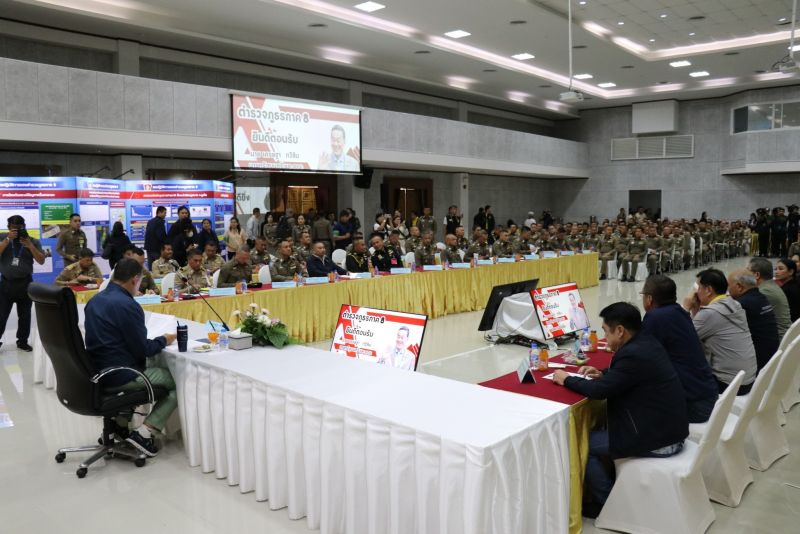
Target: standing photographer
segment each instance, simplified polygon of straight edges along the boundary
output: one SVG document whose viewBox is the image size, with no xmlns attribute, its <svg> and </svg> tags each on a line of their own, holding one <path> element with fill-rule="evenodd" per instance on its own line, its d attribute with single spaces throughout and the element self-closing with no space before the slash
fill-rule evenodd
<svg viewBox="0 0 800 534">
<path fill-rule="evenodd" d="M 33 349 L 28 343 L 28 338 L 30 333 L 31 311 L 32 303 L 27 292 L 32 279 L 34 259 L 40 266 L 45 260 L 45 255 L 38 240 L 31 238 L 26 231 L 24 218 L 18 215 L 14 215 L 8 218 L 8 233 L 0 237 L 0 337 L 2 337 L 12 306 L 16 303 L 18 316 L 17 343 L 17 349 L 29 352 Z"/>
</svg>

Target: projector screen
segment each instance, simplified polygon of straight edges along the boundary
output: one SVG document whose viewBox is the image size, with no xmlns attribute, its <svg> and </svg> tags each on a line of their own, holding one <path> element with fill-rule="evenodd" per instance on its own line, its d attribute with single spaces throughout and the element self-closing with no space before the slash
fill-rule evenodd
<svg viewBox="0 0 800 534">
<path fill-rule="evenodd" d="M 361 172 L 361 149 L 360 110 L 356 108 L 300 101 L 270 96 L 255 96 L 232 94 L 232 138 L 233 168 L 241 170 L 270 170 L 294 172 L 324 172 L 357 174 Z"/>
<path fill-rule="evenodd" d="M 560 285 L 538 288 L 530 292 L 544 335 L 545 339 L 551 339 L 582 330 L 590 326 L 587 314 L 576 283 L 569 283 Z"/>
</svg>

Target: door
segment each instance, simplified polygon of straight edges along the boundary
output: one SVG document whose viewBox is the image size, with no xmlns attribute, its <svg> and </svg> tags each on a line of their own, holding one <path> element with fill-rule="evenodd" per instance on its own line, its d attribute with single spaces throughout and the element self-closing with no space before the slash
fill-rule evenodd
<svg viewBox="0 0 800 534">
<path fill-rule="evenodd" d="M 413 179 L 384 177 L 382 188 L 382 204 L 390 211 L 399 210 L 405 221 L 408 221 L 412 211 L 420 216 L 424 207 L 432 207 L 433 197 L 432 179 Z"/>
<path fill-rule="evenodd" d="M 635 213 L 640 207 L 644 207 L 650 219 L 654 220 L 661 217 L 661 202 L 662 190 L 629 190 L 629 213 Z"/>
</svg>

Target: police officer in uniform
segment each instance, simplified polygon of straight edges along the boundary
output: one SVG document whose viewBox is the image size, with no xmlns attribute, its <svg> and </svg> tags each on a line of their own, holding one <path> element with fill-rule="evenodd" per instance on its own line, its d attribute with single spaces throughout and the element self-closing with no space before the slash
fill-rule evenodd
<svg viewBox="0 0 800 534">
<path fill-rule="evenodd" d="M 102 279 L 102 273 L 97 265 L 93 262 L 94 254 L 90 249 L 84 248 L 78 254 L 78 262 L 72 264 L 65 267 L 55 280 L 56 284 L 64 286 L 78 285 L 92 283 L 96 283 L 98 279 Z"/>
<path fill-rule="evenodd" d="M 583 243 L 583 248 L 587 250 L 597 251 L 598 245 L 600 240 L 600 236 L 598 232 L 598 227 L 596 223 L 593 223 L 590 228 L 588 234 L 584 236 Z"/>
<path fill-rule="evenodd" d="M 433 244 L 433 233 L 429 231 L 423 234 L 421 243 L 415 250 L 415 262 L 417 266 L 431 265 L 435 265 L 436 261 L 435 260 L 437 250 Z"/>
<path fill-rule="evenodd" d="M 577 225 L 576 225 L 571 228 L 569 236 L 565 240 L 566 245 L 567 249 L 576 252 L 580 252 L 583 247 L 583 240 L 580 235 Z"/>
<path fill-rule="evenodd" d="M 410 235 L 405 242 L 405 253 L 410 253 L 408 252 L 414 253 L 417 247 L 419 247 L 422 241 L 421 238 L 421 234 L 419 228 L 415 226 L 413 226 L 409 229 Z"/>
<path fill-rule="evenodd" d="M 499 238 L 492 246 L 493 255 L 499 258 L 508 258 L 513 256 L 513 247 L 509 239 L 509 234 L 507 230 L 503 229 L 499 231 Z"/>
<path fill-rule="evenodd" d="M 370 243 L 374 251 L 370 257 L 373 267 L 378 269 L 381 272 L 390 272 L 392 267 L 401 267 L 401 257 L 394 254 L 393 250 L 390 251 L 385 245 L 384 240 L 378 235 L 374 235 L 371 239 Z"/>
<path fill-rule="evenodd" d="M 707 228 L 707 223 L 704 221 L 700 221 L 698 225 L 698 229 L 695 235 L 696 243 L 696 247 L 701 247 L 698 239 L 702 239 L 702 246 L 700 251 L 701 255 L 701 262 L 704 264 L 710 262 L 710 251 L 711 243 L 713 240 L 713 234 Z"/>
<path fill-rule="evenodd" d="M 532 254 L 532 247 L 535 248 L 535 244 L 531 236 L 531 231 L 529 227 L 523 226 L 520 230 L 520 236 L 514 244 L 513 249 L 514 253 L 522 256 Z"/>
<path fill-rule="evenodd" d="M 126 246 L 123 253 L 123 257 L 136 260 L 142 267 L 142 279 L 139 288 L 139 294 L 160 294 L 160 287 L 156 283 L 151 273 L 145 266 L 145 254 L 144 250 L 132 244 Z"/>
<path fill-rule="evenodd" d="M 222 257 L 217 252 L 217 247 L 215 243 L 211 242 L 207 242 L 204 248 L 203 263 L 203 268 L 209 273 L 213 273 L 220 269 L 224 263 Z"/>
<path fill-rule="evenodd" d="M 448 212 L 444 219 L 445 229 L 446 234 L 452 234 L 456 235 L 456 230 L 461 224 L 462 215 L 458 214 L 458 209 L 456 205 L 452 205 L 448 207 Z"/>
<path fill-rule="evenodd" d="M 401 234 L 400 230 L 392 230 L 388 237 L 388 242 L 384 243 L 386 250 L 393 256 L 397 258 L 400 263 L 402 263 L 402 259 L 404 252 L 400 238 Z"/>
<path fill-rule="evenodd" d="M 647 231 L 647 236 L 645 240 L 647 256 L 647 266 L 648 274 L 651 275 L 656 274 L 660 253 L 663 248 L 663 239 L 657 234 L 657 230 L 655 226 L 650 226 Z"/>
<path fill-rule="evenodd" d="M 547 240 L 546 250 L 554 251 L 558 252 L 566 250 L 569 248 L 566 242 L 565 237 L 565 231 L 563 228 L 559 228 L 554 236 Z"/>
<path fill-rule="evenodd" d="M 461 250 L 466 252 L 470 245 L 469 240 L 465 236 L 465 230 L 463 226 L 457 226 L 455 231 L 455 235 L 457 240 L 456 246 Z"/>
<path fill-rule="evenodd" d="M 271 276 L 273 281 L 293 281 L 296 275 L 305 276 L 306 274 L 303 265 L 292 256 L 292 249 L 289 241 L 283 240 L 278 245 L 277 251 L 278 255 L 278 259 L 270 264 Z"/>
<path fill-rule="evenodd" d="M 307 260 L 312 254 L 311 246 L 312 244 L 311 240 L 311 236 L 309 232 L 302 232 L 300 235 L 300 240 L 298 244 L 293 248 L 294 256 L 300 261 L 305 264 Z"/>
<path fill-rule="evenodd" d="M 251 263 L 254 268 L 259 268 L 265 265 L 269 265 L 271 259 L 267 249 L 267 240 L 263 237 L 257 237 L 255 241 L 255 248 L 251 251 L 250 258 Z"/>
<path fill-rule="evenodd" d="M 644 260 L 647 250 L 647 244 L 643 237 L 642 231 L 638 226 L 634 232 L 634 238 L 629 242 L 628 253 L 622 267 L 622 276 L 621 280 L 631 282 L 635 282 L 635 278 L 639 263 Z"/>
<path fill-rule="evenodd" d="M 347 253 L 345 264 L 345 268 L 351 273 L 363 273 L 370 272 L 370 266 L 369 255 L 367 251 L 366 242 L 362 239 L 358 238 L 353 241 L 353 250 Z"/>
<path fill-rule="evenodd" d="M 32 280 L 33 268 L 33 261 L 41 265 L 45 260 L 45 255 L 38 240 L 30 237 L 27 233 L 24 218 L 19 215 L 13 215 L 7 219 L 8 232 L 0 237 L 0 338 L 1 340 L 13 305 L 16 304 L 18 321 L 17 334 L 17 349 L 29 352 L 33 349 L 28 343 L 30 333 L 31 311 L 32 303 L 28 295 L 28 287 Z"/>
<path fill-rule="evenodd" d="M 474 259 L 476 254 L 478 259 L 488 259 L 491 253 L 488 241 L 488 233 L 484 230 L 480 230 L 477 235 L 477 239 L 467 250 L 465 258 Z"/>
<path fill-rule="evenodd" d="M 210 281 L 203 266 L 203 254 L 194 247 L 187 254 L 187 265 L 177 272 L 174 290 L 180 293 L 197 293 L 200 289 L 211 285 Z"/>
<path fill-rule="evenodd" d="M 621 223 L 618 227 L 618 234 L 615 238 L 615 252 L 617 256 L 618 279 L 621 281 L 627 281 L 627 275 L 623 270 L 623 266 L 626 265 L 626 260 L 628 259 L 629 249 L 631 238 L 627 232 L 627 226 Z"/>
<path fill-rule="evenodd" d="M 600 280 L 606 280 L 608 277 L 608 262 L 614 259 L 616 251 L 616 238 L 612 235 L 613 229 L 609 226 L 605 228 L 604 235 L 599 240 L 597 246 L 597 250 L 599 253 L 599 258 L 601 263 Z"/>
<path fill-rule="evenodd" d="M 217 287 L 235 287 L 243 281 L 251 282 L 252 278 L 253 268 L 251 264 L 250 251 L 248 245 L 241 245 L 237 251 L 233 259 L 228 261 L 220 268 L 220 272 L 217 284 Z"/>
<path fill-rule="evenodd" d="M 436 222 L 435 218 L 431 215 L 431 208 L 427 207 L 423 209 L 423 216 L 418 219 L 417 224 L 421 234 L 423 234 L 428 231 L 435 234 L 436 230 Z"/>
<path fill-rule="evenodd" d="M 787 249 L 786 242 L 788 221 L 783 208 L 778 208 L 777 213 L 773 218 L 771 228 L 772 250 L 773 256 L 780 258 L 784 257 Z"/>
<path fill-rule="evenodd" d="M 461 263 L 463 260 L 461 255 L 462 251 L 458 248 L 456 235 L 448 234 L 445 237 L 445 248 L 441 253 L 442 264 L 446 264 Z"/>
<path fill-rule="evenodd" d="M 85 234 L 81 229 L 81 218 L 79 214 L 74 213 L 70 215 L 69 227 L 60 233 L 56 245 L 56 251 L 63 259 L 65 265 L 70 265 L 78 261 L 80 251 L 87 245 L 87 239 Z"/>
<path fill-rule="evenodd" d="M 174 263 L 175 263 L 172 259 L 172 245 L 168 243 L 161 244 L 160 257 L 152 263 L 152 272 L 157 277 L 162 279 L 165 275 L 176 271 Z"/>
</svg>

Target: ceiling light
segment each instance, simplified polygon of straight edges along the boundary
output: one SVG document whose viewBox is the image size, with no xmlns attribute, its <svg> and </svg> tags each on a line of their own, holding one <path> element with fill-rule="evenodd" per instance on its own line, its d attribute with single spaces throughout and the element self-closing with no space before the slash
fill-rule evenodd
<svg viewBox="0 0 800 534">
<path fill-rule="evenodd" d="M 514 59 L 522 61 L 532 59 L 536 58 L 535 57 L 534 55 L 526 52 L 524 53 L 520 53 L 510 56 Z"/>
<path fill-rule="evenodd" d="M 552 88 L 552 85 L 548 84 L 543 84 L 538 86 L 540 87 L 538 88 Z"/>
<path fill-rule="evenodd" d="M 413 53 L 415 54 L 428 54 L 432 53 L 428 50 L 418 50 Z"/>
<path fill-rule="evenodd" d="M 778 22 L 781 23 L 786 22 L 788 19 L 786 17 L 782 17 L 778 19 Z"/>
<path fill-rule="evenodd" d="M 509 91 L 507 94 L 508 99 L 520 103 L 524 103 L 529 96 L 530 98 L 530 94 L 524 92 L 518 91 Z"/>
<path fill-rule="evenodd" d="M 724 53 L 725 56 L 733 56 L 738 55 L 741 53 L 737 51 L 731 51 L 729 52 Z"/>
<path fill-rule="evenodd" d="M 692 77 L 696 78 L 709 76 L 709 72 L 705 71 L 698 71 L 688 74 Z"/>
<path fill-rule="evenodd" d="M 508 23 L 511 25 L 522 25 L 527 24 L 527 21 L 525 20 L 512 20 Z"/>
<path fill-rule="evenodd" d="M 611 88 L 616 87 L 616 84 L 612 82 L 603 82 L 605 83 L 600 83 L 599 82 L 598 87 L 603 88 Z"/>
<path fill-rule="evenodd" d="M 586 73 L 582 73 L 584 74 L 580 74 L 574 75 L 574 78 L 580 80 L 590 79 L 593 78 L 593 75 Z"/>
<path fill-rule="evenodd" d="M 367 1 L 354 6 L 355 8 L 368 13 L 371 13 L 385 8 L 386 6 L 376 2 L 371 1 Z"/>
<path fill-rule="evenodd" d="M 695 32 L 691 32 L 690 31 L 689 36 L 695 36 L 696 34 Z"/>
<path fill-rule="evenodd" d="M 326 47 L 320 47 L 321 56 L 325 59 L 341 63 L 352 64 L 356 58 L 362 56 L 363 54 L 359 52 L 337 47 L 324 46 Z"/>
<path fill-rule="evenodd" d="M 687 19 L 690 21 L 702 21 L 706 19 L 707 18 L 703 15 L 699 15 L 695 16 L 692 16 Z"/>
<path fill-rule="evenodd" d="M 468 90 L 472 84 L 476 83 L 476 80 L 470 78 L 459 76 L 447 76 L 446 79 L 447 84 L 453 87 L 461 89 Z"/>
<path fill-rule="evenodd" d="M 584 0 L 580 0 L 582 1 L 579 1 L 579 5 L 586 5 L 587 3 L 588 2 Z"/>
<path fill-rule="evenodd" d="M 497 71 L 497 69 L 487 68 L 488 69 L 483 69 L 483 72 L 488 73 L 498 72 Z"/>
<path fill-rule="evenodd" d="M 582 23 L 582 27 L 586 30 L 596 35 L 603 36 L 613 33 L 606 28 L 596 23 L 589 21 L 586 22 Z"/>
<path fill-rule="evenodd" d="M 326 24 L 322 23 L 313 23 L 308 25 L 309 28 L 326 28 L 327 26 Z"/>
<path fill-rule="evenodd" d="M 655 38 L 651 38 L 650 37 L 649 42 L 653 43 L 657 40 Z"/>
<path fill-rule="evenodd" d="M 621 21 L 617 22 L 617 25 L 621 26 L 625 24 L 624 21 Z"/>
<path fill-rule="evenodd" d="M 663 13 L 658 16 L 662 19 L 667 18 L 668 15 L 665 13 Z"/>
<path fill-rule="evenodd" d="M 791 49 L 791 51 L 800 51 L 800 45 L 795 45 L 792 47 L 787 47 L 787 49 Z"/>
<path fill-rule="evenodd" d="M 619 68 L 623 69 L 631 69 L 636 68 L 632 65 L 624 65 Z"/>
<path fill-rule="evenodd" d="M 419 30 L 406 25 L 400 24 L 369 14 L 355 11 L 351 8 L 332 4 L 321 0 L 272 0 L 272 2 L 288 6 L 321 15 L 329 19 L 333 19 L 351 25 L 359 26 L 375 31 L 382 31 L 407 38 L 411 38 L 419 34 Z"/>
<path fill-rule="evenodd" d="M 670 66 L 674 68 L 678 68 L 682 67 L 691 66 L 691 62 L 686 60 L 678 60 L 680 61 L 675 61 L 670 63 Z"/>
<path fill-rule="evenodd" d="M 470 33 L 459 29 L 460 30 L 456 30 L 450 31 L 445 33 L 446 36 L 454 39 L 458 39 L 472 35 Z"/>
</svg>

